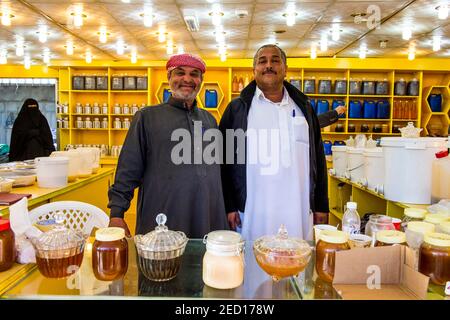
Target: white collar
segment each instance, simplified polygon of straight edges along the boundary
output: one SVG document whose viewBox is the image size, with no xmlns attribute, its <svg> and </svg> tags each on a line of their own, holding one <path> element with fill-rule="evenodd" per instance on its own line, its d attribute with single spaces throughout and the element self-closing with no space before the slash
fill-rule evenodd
<svg viewBox="0 0 450 320">
<path fill-rule="evenodd" d="M 274 104 L 278 106 L 282 106 L 289 105 L 289 95 L 285 87 L 283 85 L 283 96 L 282 101 L 277 103 L 273 102 L 266 98 L 264 94 L 261 89 L 257 86 L 256 87 L 255 95 L 257 99 L 263 99 L 268 102 Z"/>
</svg>

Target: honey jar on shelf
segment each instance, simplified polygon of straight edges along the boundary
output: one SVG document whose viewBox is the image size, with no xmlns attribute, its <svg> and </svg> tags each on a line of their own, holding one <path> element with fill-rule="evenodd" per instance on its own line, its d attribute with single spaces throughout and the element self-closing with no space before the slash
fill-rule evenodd
<svg viewBox="0 0 450 320">
<path fill-rule="evenodd" d="M 375 247 L 387 246 L 398 245 L 405 245 L 406 243 L 406 237 L 405 233 L 400 231 L 394 230 L 381 230 L 376 233 L 376 236 Z"/>
<path fill-rule="evenodd" d="M 447 281 L 450 281 L 450 235 L 439 233 L 429 233 L 424 236 L 424 241 L 420 249 L 419 264 L 419 272 L 430 277 L 430 280 L 437 285 L 445 285 Z"/>
<path fill-rule="evenodd" d="M 316 247 L 316 270 L 318 275 L 321 280 L 328 282 L 332 282 L 334 277 L 335 261 L 335 253 L 339 251 L 351 249 L 348 243 L 348 234 L 344 232 L 336 230 L 323 230 L 320 232 L 319 241 Z"/>
<path fill-rule="evenodd" d="M 9 269 L 13 266 L 15 259 L 15 238 L 10 226 L 10 221 L 5 219 L 0 219 L 0 272 L 5 271 Z"/>
<path fill-rule="evenodd" d="M 125 235 L 124 229 L 113 227 L 101 228 L 96 231 L 92 252 L 92 265 L 95 277 L 100 280 L 107 281 L 112 281 L 123 277 L 127 271 L 128 267 L 128 244 Z"/>
</svg>

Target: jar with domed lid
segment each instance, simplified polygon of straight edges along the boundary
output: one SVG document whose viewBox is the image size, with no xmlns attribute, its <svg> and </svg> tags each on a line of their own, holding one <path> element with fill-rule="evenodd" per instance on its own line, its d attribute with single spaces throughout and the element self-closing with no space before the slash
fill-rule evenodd
<svg viewBox="0 0 450 320">
<path fill-rule="evenodd" d="M 150 280 L 159 282 L 171 280 L 176 277 L 180 269 L 182 258 L 188 239 L 184 233 L 180 231 L 172 231 L 165 225 L 167 218 L 165 214 L 159 213 L 155 219 L 158 225 L 155 230 L 150 232 L 145 235 L 136 235 L 134 239 L 139 258 L 139 268 L 143 275 Z"/>
<path fill-rule="evenodd" d="M 322 230 L 320 233 L 319 240 L 316 247 L 316 271 L 320 279 L 321 279 L 327 282 L 332 282 L 334 277 L 335 265 L 335 256 L 336 252 L 350 249 L 348 242 L 348 234 L 342 231 L 336 230 Z"/>
<path fill-rule="evenodd" d="M 420 249 L 419 264 L 419 272 L 428 276 L 432 282 L 438 285 L 445 285 L 450 279 L 450 235 L 439 233 L 431 233 L 426 235 L 425 235 L 423 244 Z"/>
<path fill-rule="evenodd" d="M 85 238 L 81 231 L 76 231 L 66 228 L 64 224 L 65 219 L 63 211 L 57 211 L 54 215 L 56 226 L 52 229 L 31 240 L 35 249 L 36 261 L 39 270 L 44 277 L 53 278 L 63 278 L 68 276 L 78 270 L 83 260 L 84 249 L 85 245 Z"/>
<path fill-rule="evenodd" d="M 254 242 L 253 249 L 255 257 L 259 266 L 267 273 L 271 276 L 273 280 L 277 281 L 285 277 L 296 276 L 305 269 L 309 262 L 311 255 L 312 249 L 308 243 L 302 239 L 294 237 L 289 237 L 286 227 L 281 225 L 276 235 L 267 235 L 259 238 Z"/>
<path fill-rule="evenodd" d="M 202 277 L 203 281 L 207 286 L 218 289 L 230 289 L 239 287 L 243 283 L 244 275 L 244 242 L 240 234 L 233 231 L 223 230 L 219 230 L 208 233 L 203 240 L 206 245 L 206 251 L 203 258 L 203 266 Z"/>
<path fill-rule="evenodd" d="M 128 244 L 125 235 L 124 229 L 115 227 L 109 227 L 107 228 L 102 228 L 97 230 L 95 234 L 95 240 L 93 244 L 92 255 L 92 265 L 95 277 L 100 280 L 107 281 L 112 281 L 121 278 L 126 274 L 128 267 Z"/>
<path fill-rule="evenodd" d="M 402 218 L 402 221 L 401 226 L 402 230 L 405 230 L 405 228 L 410 221 L 423 221 L 425 218 L 427 212 L 425 209 L 415 208 L 407 208 L 405 209 L 404 210 L 404 214 Z"/>
<path fill-rule="evenodd" d="M 406 243 L 406 237 L 405 233 L 400 231 L 394 230 L 381 230 L 376 233 L 376 238 L 375 247 L 387 246 L 398 245 L 405 245 Z"/>
</svg>

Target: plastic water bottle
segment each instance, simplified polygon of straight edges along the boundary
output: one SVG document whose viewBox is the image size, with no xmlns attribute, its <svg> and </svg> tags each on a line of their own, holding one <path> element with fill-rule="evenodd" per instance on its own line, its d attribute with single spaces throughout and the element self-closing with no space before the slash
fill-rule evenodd
<svg viewBox="0 0 450 320">
<path fill-rule="evenodd" d="M 342 231 L 343 231 L 349 234 L 357 234 L 360 232 L 361 222 L 360 217 L 357 211 L 357 203 L 355 202 L 347 202 L 347 208 L 343 216 L 342 223 Z"/>
</svg>

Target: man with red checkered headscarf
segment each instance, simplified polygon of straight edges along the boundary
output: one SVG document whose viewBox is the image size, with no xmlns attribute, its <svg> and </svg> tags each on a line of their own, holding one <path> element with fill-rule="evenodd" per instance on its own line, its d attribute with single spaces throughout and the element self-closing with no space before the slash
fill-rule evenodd
<svg viewBox="0 0 450 320">
<path fill-rule="evenodd" d="M 158 105 L 143 108 L 135 114 L 123 146 L 119 159 L 114 183 L 109 190 L 110 226 L 121 227 L 130 235 L 128 226 L 124 219 L 124 214 L 129 208 L 135 188 L 139 187 L 136 227 L 136 234 L 144 234 L 154 229 L 156 224 L 155 219 L 160 212 L 167 215 L 167 225 L 170 230 L 182 231 L 190 238 L 201 238 L 212 230 L 229 229 L 226 216 L 223 198 L 219 164 L 207 164 L 203 161 L 199 164 L 193 160 L 194 146 L 198 148 L 197 144 L 191 143 L 187 158 L 192 161 L 177 163 L 173 161 L 173 154 L 181 140 L 178 135 L 173 142 L 173 134 L 180 129 L 194 138 L 194 128 L 201 126 L 201 133 L 208 129 L 217 129 L 216 119 L 209 112 L 198 108 L 196 99 L 202 83 L 206 67 L 202 59 L 194 55 L 186 53 L 172 56 L 166 64 L 167 74 L 170 90 L 164 89 L 162 96 L 164 102 Z M 210 143 L 203 142 L 203 149 Z"/>
</svg>

